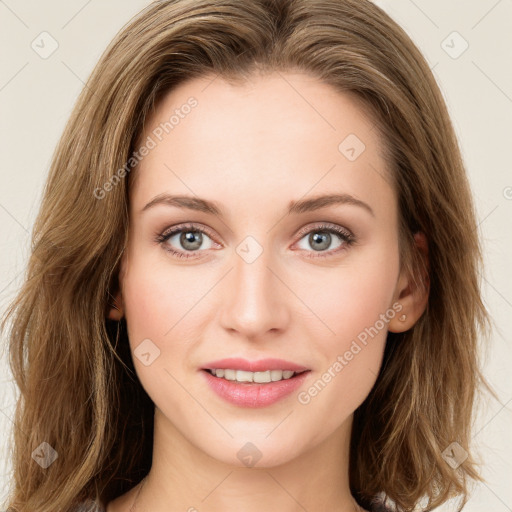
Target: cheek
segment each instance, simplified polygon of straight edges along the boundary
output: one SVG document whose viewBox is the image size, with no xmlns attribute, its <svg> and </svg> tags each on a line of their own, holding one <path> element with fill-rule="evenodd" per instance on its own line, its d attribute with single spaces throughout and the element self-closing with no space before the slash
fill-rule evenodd
<svg viewBox="0 0 512 512">
<path fill-rule="evenodd" d="M 355 264 L 340 265 L 339 269 L 329 269 L 329 279 L 316 277 L 317 287 L 311 282 L 304 282 L 305 294 L 308 288 L 318 290 L 314 295 L 309 294 L 308 306 L 325 322 L 324 337 L 326 332 L 330 331 L 330 347 L 342 349 L 346 343 L 371 326 L 390 308 L 393 297 L 398 276 L 398 254 L 391 253 L 384 258 L 373 258 L 361 259 Z"/>
<path fill-rule="evenodd" d="M 200 308 L 208 303 L 205 298 L 214 281 L 212 275 L 200 275 L 192 269 L 187 272 L 179 268 L 172 269 L 165 259 L 156 260 L 149 257 L 140 255 L 131 258 L 131 263 L 123 277 L 123 297 L 130 347 L 134 354 L 134 363 L 141 374 L 145 369 L 137 359 L 139 345 L 148 338 L 160 353 L 151 366 L 151 370 L 173 367 L 173 361 L 183 361 L 179 371 L 184 370 L 189 360 L 189 353 L 194 345 L 193 340 L 199 337 L 207 319 Z"/>
<path fill-rule="evenodd" d="M 143 272 L 142 269 L 137 269 L 135 266 L 126 277 L 123 286 L 123 297 L 125 306 L 127 322 L 129 329 L 134 336 L 130 336 L 130 341 L 135 342 L 137 338 L 141 336 L 157 340 L 164 331 L 166 322 L 161 310 L 163 304 L 168 298 L 162 297 L 161 291 L 157 286 L 154 274 L 150 271 Z"/>
<path fill-rule="evenodd" d="M 315 313 L 322 321 L 320 327 L 310 334 L 310 339 L 314 340 L 316 353 L 321 355 L 321 366 L 315 382 L 298 400 L 302 403 L 316 402 L 315 406 L 332 412 L 338 422 L 341 415 L 347 415 L 358 407 L 370 391 L 378 375 L 385 346 L 389 321 L 395 316 L 396 312 L 392 304 L 398 272 L 398 254 L 391 250 L 386 258 L 371 258 L 367 261 L 360 260 L 358 265 L 346 265 L 334 271 L 329 269 L 333 278 L 316 281 L 324 283 L 308 304 Z M 305 283 L 310 289 L 314 289 L 311 283 Z"/>
<path fill-rule="evenodd" d="M 179 269 L 172 270 L 172 266 L 162 254 L 164 250 L 156 249 L 152 247 L 140 247 L 132 241 L 123 278 L 123 300 L 126 312 L 127 323 L 134 334 L 155 339 L 155 343 L 162 343 L 166 338 L 170 337 L 174 327 L 186 313 L 192 301 L 197 300 L 197 296 L 200 291 L 200 281 L 191 277 Z M 136 232 L 133 237 L 142 239 L 143 235 Z"/>
<path fill-rule="evenodd" d="M 170 340 L 174 331 L 174 327 L 184 314 L 181 298 L 176 289 L 179 287 L 179 283 L 171 282 L 157 265 L 145 264 L 143 259 L 132 258 L 130 266 L 123 278 L 123 300 L 129 340 L 135 366 L 142 380 L 146 369 L 154 370 L 163 365 L 163 353 L 166 340 Z M 151 355 L 151 366 L 146 368 L 143 360 L 139 358 L 139 353 L 142 349 L 144 342 Z M 177 345 L 174 349 L 180 349 Z"/>
<path fill-rule="evenodd" d="M 123 280 L 123 298 L 129 343 L 136 373 L 140 382 L 155 404 L 171 402 L 176 409 L 180 401 L 173 398 L 180 396 L 180 388 L 172 377 L 175 373 L 169 360 L 168 345 L 172 342 L 172 359 L 186 360 L 186 338 L 177 334 L 181 326 L 180 320 L 186 313 L 182 298 L 176 289 L 179 284 L 174 283 L 172 287 L 169 279 L 164 277 L 158 266 L 143 264 L 143 260 L 133 261 Z"/>
</svg>

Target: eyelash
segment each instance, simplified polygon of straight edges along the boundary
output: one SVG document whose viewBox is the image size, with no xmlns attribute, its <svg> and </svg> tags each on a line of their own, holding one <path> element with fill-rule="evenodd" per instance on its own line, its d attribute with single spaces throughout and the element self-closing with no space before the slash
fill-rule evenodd
<svg viewBox="0 0 512 512">
<path fill-rule="evenodd" d="M 316 232 L 322 232 L 333 233 L 337 235 L 342 239 L 343 245 L 334 250 L 328 251 L 323 251 L 314 256 L 306 256 L 310 258 L 326 258 L 335 255 L 351 246 L 355 243 L 355 236 L 348 230 L 337 225 L 325 223 L 300 230 L 297 236 L 299 242 L 306 235 Z M 156 236 L 155 241 L 163 246 L 164 250 L 176 257 L 185 259 L 196 258 L 196 256 L 189 256 L 182 252 L 169 248 L 165 243 L 175 234 L 189 231 L 198 232 L 205 234 L 213 240 L 216 239 L 207 228 L 193 224 L 187 224 L 174 227 Z M 192 251 L 195 252 L 202 252 L 200 251 Z"/>
</svg>

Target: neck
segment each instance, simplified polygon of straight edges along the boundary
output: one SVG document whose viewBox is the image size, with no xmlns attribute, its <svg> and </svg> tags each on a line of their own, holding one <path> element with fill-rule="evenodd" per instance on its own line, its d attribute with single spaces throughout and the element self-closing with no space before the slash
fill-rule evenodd
<svg viewBox="0 0 512 512">
<path fill-rule="evenodd" d="M 320 444 L 284 463 L 273 465 L 247 467 L 242 464 L 231 464 L 217 460 L 189 442 L 167 419 L 159 409 L 155 408 L 154 450 L 152 467 L 136 500 L 134 512 L 178 510 L 197 512 L 202 510 L 219 511 L 243 510 L 247 512 L 258 512 L 262 510 L 279 510 L 283 512 L 296 512 L 329 510 L 343 512 L 361 511 L 350 493 L 348 474 L 349 446 L 352 416 Z"/>
</svg>

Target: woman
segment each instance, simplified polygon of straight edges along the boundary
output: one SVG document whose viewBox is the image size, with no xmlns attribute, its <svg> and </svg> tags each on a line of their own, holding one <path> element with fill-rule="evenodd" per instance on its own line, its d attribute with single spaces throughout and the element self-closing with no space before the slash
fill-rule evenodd
<svg viewBox="0 0 512 512">
<path fill-rule="evenodd" d="M 17 410 L 14 459 L 15 481 L 9 506 L 12 511 L 101 510 L 108 512 L 183 510 L 411 510 L 421 502 L 428 511 L 456 495 L 465 503 L 469 479 L 480 479 L 469 448 L 472 409 L 477 386 L 484 381 L 477 361 L 477 339 L 488 318 L 480 297 L 478 274 L 481 257 L 471 196 L 455 135 L 442 96 L 425 60 L 403 30 L 373 3 L 359 0 L 221 0 L 155 1 L 120 32 L 102 57 L 82 93 L 56 151 L 36 225 L 27 280 L 3 323 L 12 317 L 10 343 L 12 368 L 23 399 Z"/>
</svg>

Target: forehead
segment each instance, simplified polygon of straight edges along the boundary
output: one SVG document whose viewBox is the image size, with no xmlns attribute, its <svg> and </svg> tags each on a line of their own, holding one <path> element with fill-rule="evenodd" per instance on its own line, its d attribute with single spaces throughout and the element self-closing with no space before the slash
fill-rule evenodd
<svg viewBox="0 0 512 512">
<path fill-rule="evenodd" d="M 202 197 L 223 196 L 245 201 L 250 197 L 266 203 L 287 193 L 288 200 L 326 192 L 345 192 L 367 197 L 382 195 L 385 188 L 390 194 L 390 183 L 383 154 L 383 142 L 371 117 L 358 98 L 352 93 L 343 93 L 307 74 L 275 72 L 269 74 L 251 76 L 248 81 L 233 83 L 215 75 L 192 79 L 181 84 L 165 95 L 145 124 L 146 128 L 140 139 L 142 144 L 152 141 L 152 148 L 139 164 L 135 199 L 138 203 L 152 195 L 166 191 L 198 194 Z"/>
</svg>

